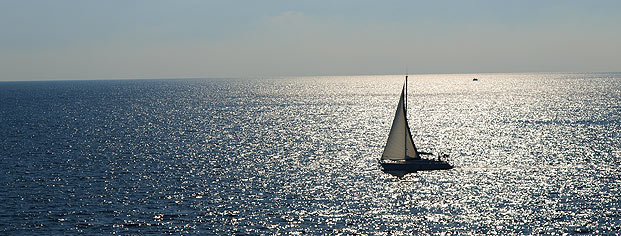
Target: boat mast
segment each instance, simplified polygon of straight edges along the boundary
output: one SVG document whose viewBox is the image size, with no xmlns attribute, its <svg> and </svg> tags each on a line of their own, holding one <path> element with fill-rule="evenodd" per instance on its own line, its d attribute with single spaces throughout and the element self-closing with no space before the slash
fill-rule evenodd
<svg viewBox="0 0 621 236">
<path fill-rule="evenodd" d="M 404 103 L 405 107 L 406 108 L 404 114 L 405 112 L 406 122 L 407 120 L 407 93 L 408 77 L 408 68 L 406 65 L 406 69 L 405 84 L 405 96 L 404 101 L 405 99 Z"/>
<path fill-rule="evenodd" d="M 407 144 L 408 138 L 407 140 L 408 132 L 408 127 L 407 122 L 408 124 L 407 117 L 407 91 L 408 79 L 407 70 L 406 68 L 406 73 L 405 80 L 406 80 L 405 84 L 405 88 L 404 107 L 404 114 L 406 125 L 406 131 L 404 136 L 405 146 L 404 144 L 405 149 L 404 156 L 405 154 L 405 158 L 403 159 L 407 159 Z"/>
<path fill-rule="evenodd" d="M 408 80 L 408 76 L 406 73 L 405 80 L 406 80 L 405 85 L 405 98 L 404 98 L 405 112 L 404 111 L 406 119 L 407 121 L 407 94 Z"/>
</svg>

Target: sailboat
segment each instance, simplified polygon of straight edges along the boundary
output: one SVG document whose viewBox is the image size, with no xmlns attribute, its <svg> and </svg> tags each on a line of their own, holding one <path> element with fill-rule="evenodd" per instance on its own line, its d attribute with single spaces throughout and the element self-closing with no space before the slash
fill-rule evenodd
<svg viewBox="0 0 621 236">
<path fill-rule="evenodd" d="M 448 163 L 440 159 L 440 154 L 434 159 L 421 158 L 422 155 L 432 156 L 432 153 L 424 152 L 419 152 L 414 144 L 407 120 L 407 81 L 408 77 L 406 74 L 406 81 L 402 89 L 399 102 L 397 108 L 387 142 L 381 157 L 380 163 L 385 172 L 401 175 L 408 173 L 425 170 L 442 170 L 454 168 Z M 448 155 L 443 155 L 444 159 Z"/>
</svg>

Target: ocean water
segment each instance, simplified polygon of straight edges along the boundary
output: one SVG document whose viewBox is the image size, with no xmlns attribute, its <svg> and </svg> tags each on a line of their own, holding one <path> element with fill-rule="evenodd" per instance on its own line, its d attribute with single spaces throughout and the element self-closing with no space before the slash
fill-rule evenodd
<svg viewBox="0 0 621 236">
<path fill-rule="evenodd" d="M 237 234 L 371 234 L 376 235 L 423 234 L 570 234 L 593 234 L 618 235 L 621 230 L 621 73 L 549 73 L 503 74 L 410 75 L 408 103 L 409 122 L 418 150 L 450 153 L 448 161 L 457 167 L 447 171 L 416 172 L 400 178 L 381 171 L 378 161 L 386 141 L 403 82 L 403 76 L 300 77 L 294 78 L 13 82 L 0 82 L 0 234 Z"/>
</svg>

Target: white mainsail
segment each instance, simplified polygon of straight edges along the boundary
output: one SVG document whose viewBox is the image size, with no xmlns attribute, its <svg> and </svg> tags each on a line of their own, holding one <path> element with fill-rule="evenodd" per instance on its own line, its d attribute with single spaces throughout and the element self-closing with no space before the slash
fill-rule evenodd
<svg viewBox="0 0 621 236">
<path fill-rule="evenodd" d="M 419 155 L 413 142 L 406 117 L 406 111 L 404 101 L 405 97 L 404 93 L 405 89 L 405 84 L 404 86 L 396 112 L 385 148 L 382 155 L 382 160 L 395 160 L 416 159 L 420 159 Z"/>
</svg>

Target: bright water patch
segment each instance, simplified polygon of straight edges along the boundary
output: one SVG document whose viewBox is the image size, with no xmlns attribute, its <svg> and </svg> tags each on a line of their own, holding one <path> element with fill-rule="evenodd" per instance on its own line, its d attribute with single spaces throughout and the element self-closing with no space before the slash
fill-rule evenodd
<svg viewBox="0 0 621 236">
<path fill-rule="evenodd" d="M 620 179 L 621 73 L 570 74 L 530 74 L 411 75 L 408 100 L 409 119 L 415 143 L 420 150 L 449 153 L 454 170 L 413 173 L 400 179 L 381 172 L 378 161 L 386 141 L 404 76 L 315 77 L 244 80 L 166 80 L 23 82 L 0 83 L 0 232 L 5 234 L 78 233 L 168 233 L 273 234 L 277 233 L 326 234 L 349 233 L 372 234 L 435 234 L 445 232 L 461 234 L 535 234 L 569 233 L 614 234 L 621 230 Z"/>
</svg>

